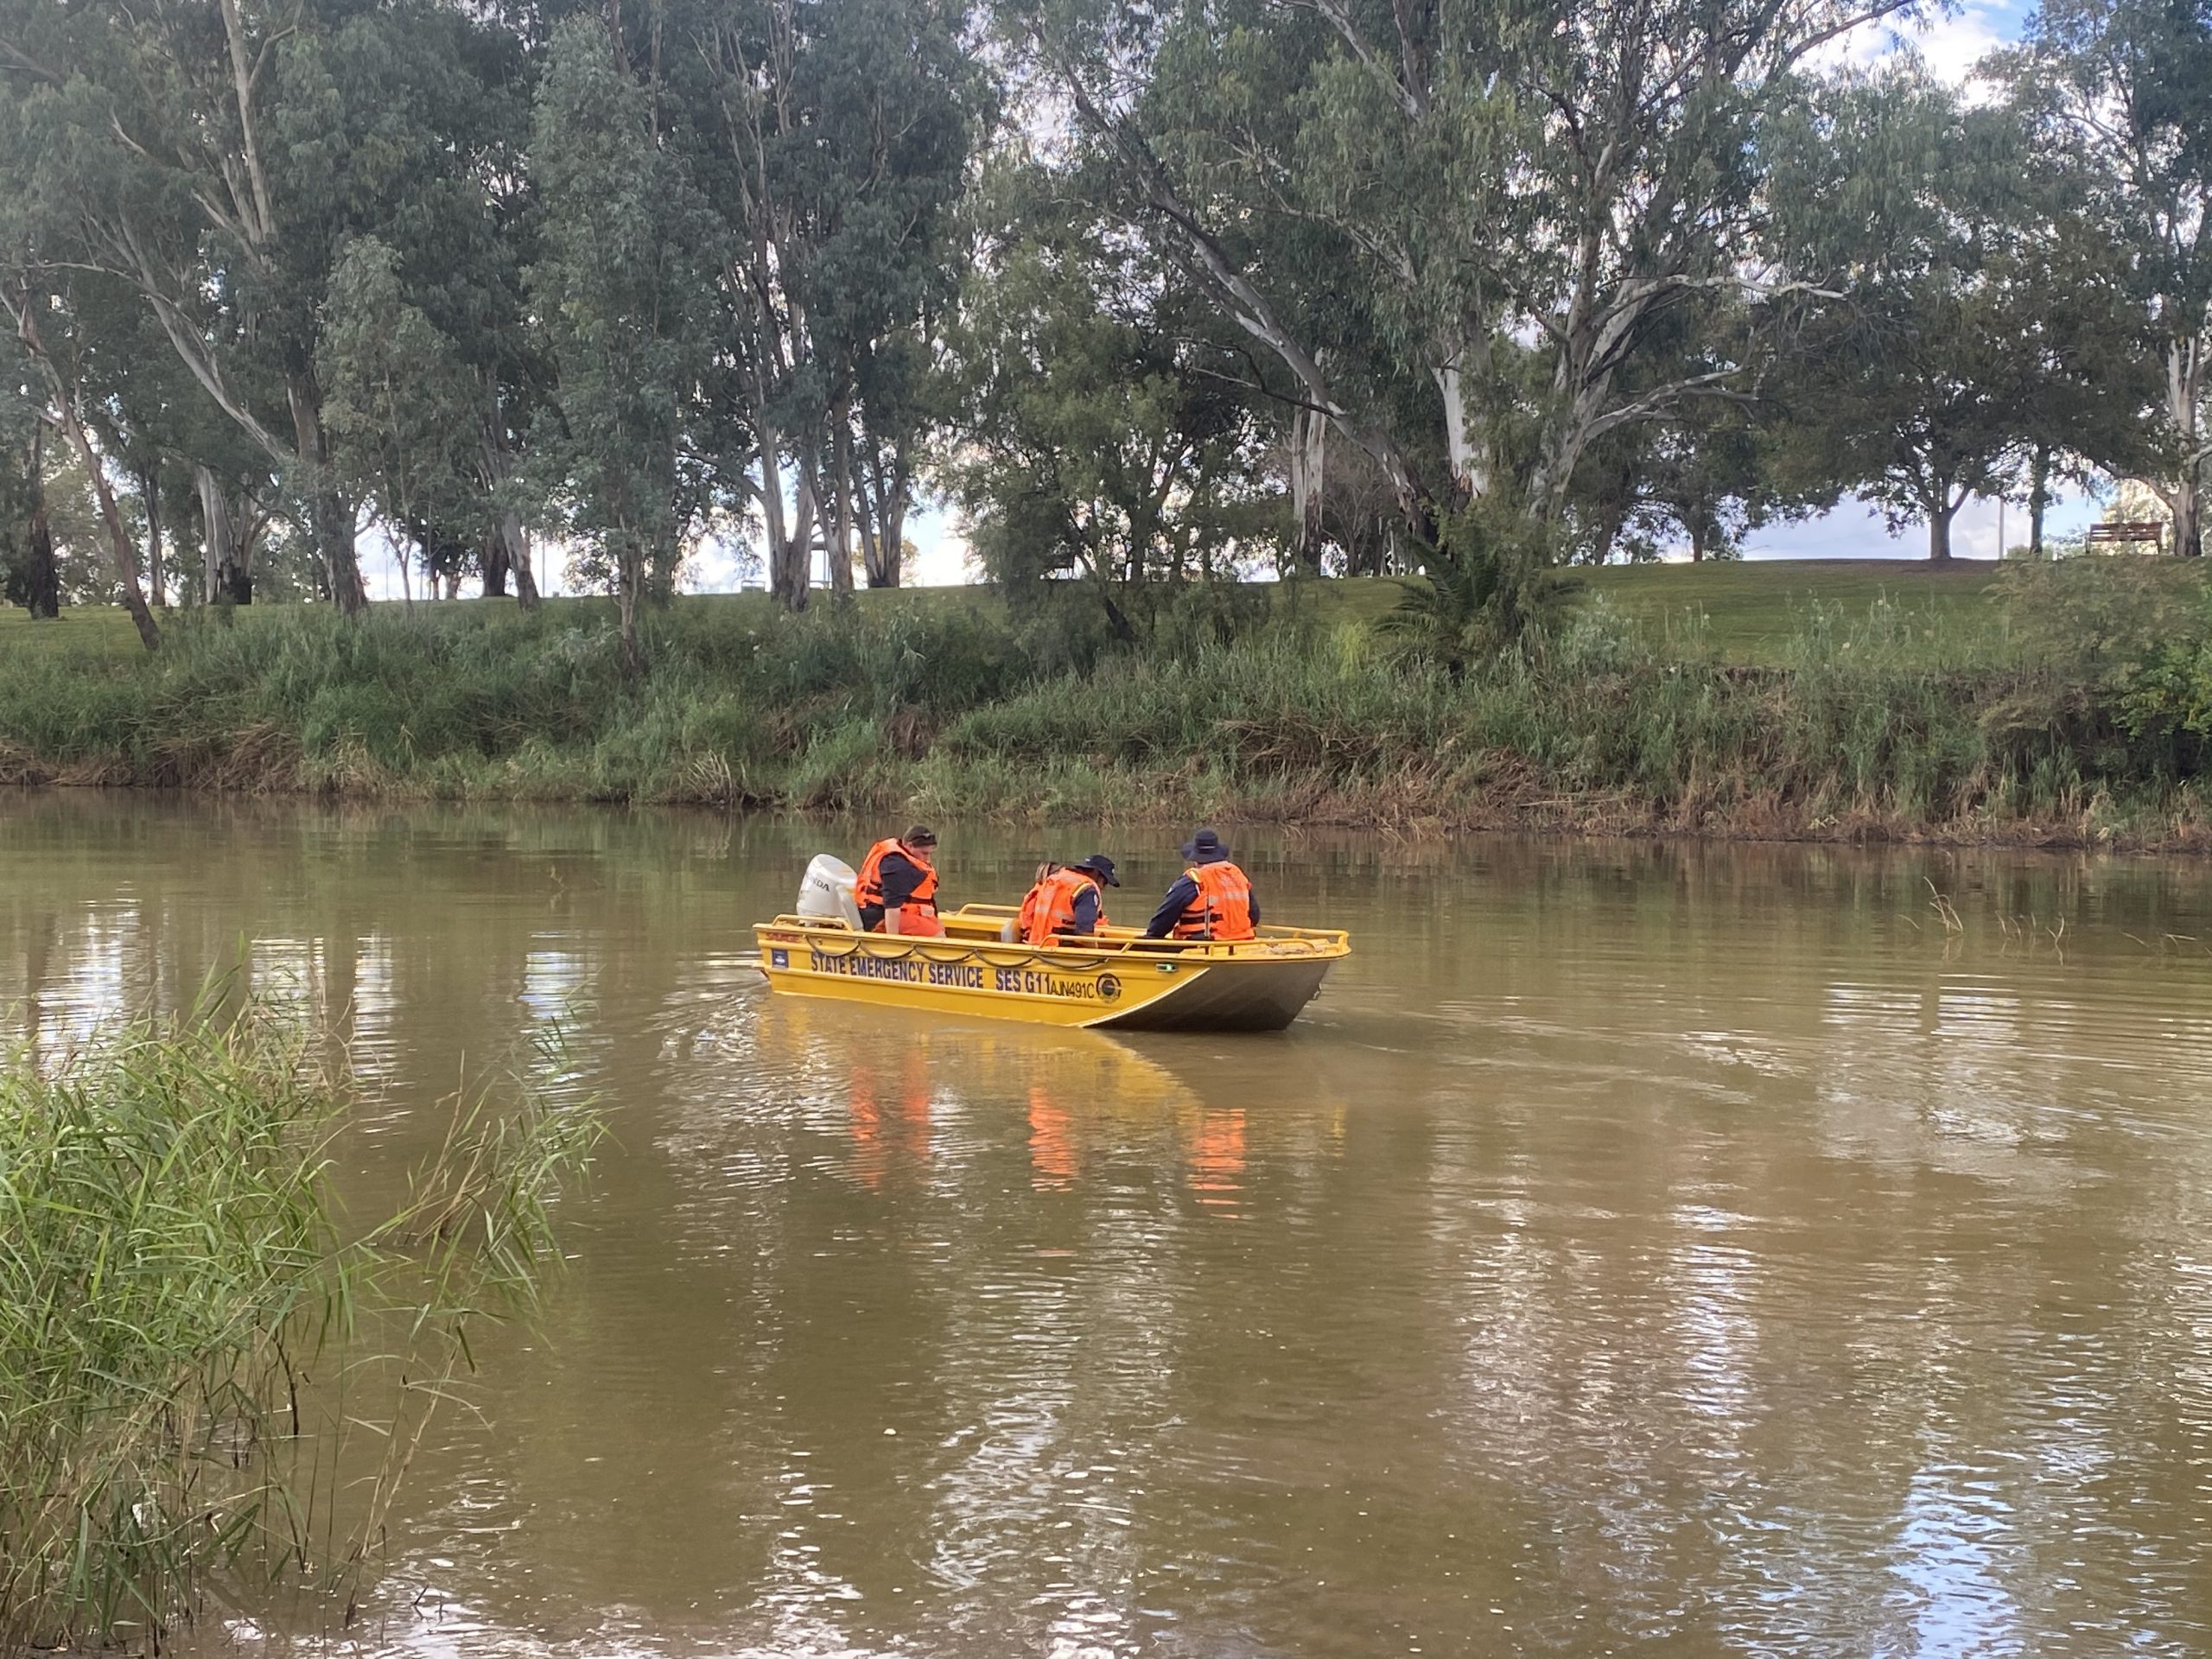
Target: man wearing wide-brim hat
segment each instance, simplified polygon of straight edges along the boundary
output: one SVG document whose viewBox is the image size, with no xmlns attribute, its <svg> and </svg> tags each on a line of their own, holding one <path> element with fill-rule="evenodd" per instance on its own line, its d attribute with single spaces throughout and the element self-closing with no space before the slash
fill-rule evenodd
<svg viewBox="0 0 2212 1659">
<path fill-rule="evenodd" d="M 1187 868 L 1170 889 L 1146 929 L 1146 938 L 1234 942 L 1255 938 L 1261 912 L 1249 878 L 1230 858 L 1228 850 L 1215 830 L 1201 828 L 1182 849 Z"/>
</svg>

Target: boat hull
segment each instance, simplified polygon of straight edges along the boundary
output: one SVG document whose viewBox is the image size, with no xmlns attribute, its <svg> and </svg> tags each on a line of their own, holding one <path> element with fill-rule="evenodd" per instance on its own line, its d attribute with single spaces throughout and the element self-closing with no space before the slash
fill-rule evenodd
<svg viewBox="0 0 2212 1659">
<path fill-rule="evenodd" d="M 1060 1027 L 1122 1030 L 1262 1032 L 1286 1028 L 1319 991 L 1331 968 L 1349 951 L 1342 935 L 1285 928 L 1249 944 L 1179 946 L 1117 933 L 1090 944 L 1033 947 L 1000 941 L 1001 918 L 996 910 L 976 907 L 948 915 L 946 938 L 921 939 L 855 932 L 842 926 L 788 917 L 757 925 L 762 969 L 774 992 L 885 1007 Z"/>
<path fill-rule="evenodd" d="M 1131 1031 L 1265 1032 L 1286 1029 L 1319 992 L 1334 961 L 1324 960 L 1244 964 L 1226 969 L 1205 969 L 1185 977 L 1168 993 L 1122 1013 L 1093 1022 L 1095 1028 Z"/>
</svg>

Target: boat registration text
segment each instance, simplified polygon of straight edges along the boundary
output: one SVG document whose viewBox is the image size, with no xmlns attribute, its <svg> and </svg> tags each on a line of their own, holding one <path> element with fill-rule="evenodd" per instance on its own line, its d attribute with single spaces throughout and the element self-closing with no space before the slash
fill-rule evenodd
<svg viewBox="0 0 2212 1659">
<path fill-rule="evenodd" d="M 1081 977 L 1032 967 L 995 967 L 974 961 L 938 961 L 913 957 L 892 958 L 857 950 L 837 954 L 810 948 L 805 956 L 805 969 L 817 974 L 915 985 L 1094 1001 L 1112 1001 L 1119 998 L 1120 982 L 1112 974 Z M 788 968 L 792 952 L 779 948 L 772 952 L 772 967 Z"/>
</svg>

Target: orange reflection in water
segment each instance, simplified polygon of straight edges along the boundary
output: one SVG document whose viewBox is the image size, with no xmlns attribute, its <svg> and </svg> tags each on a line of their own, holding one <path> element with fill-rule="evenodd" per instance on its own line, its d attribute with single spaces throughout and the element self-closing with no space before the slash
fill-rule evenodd
<svg viewBox="0 0 2212 1659">
<path fill-rule="evenodd" d="M 896 1164 L 925 1165 L 930 1158 L 931 1095 L 926 1056 L 918 1046 L 902 1054 L 895 1080 L 886 1083 L 874 1064 L 855 1061 L 850 1078 L 849 1131 L 854 1147 L 853 1173 L 870 1191 L 880 1190 L 888 1170 Z"/>
<path fill-rule="evenodd" d="M 1190 1186 L 1201 1204 L 1224 1213 L 1234 1213 L 1240 1208 L 1242 1179 L 1247 1164 L 1246 1113 L 1243 1109 L 1209 1109 L 1202 1119 L 1190 1154 Z"/>
<path fill-rule="evenodd" d="M 1071 1112 L 1053 1102 L 1047 1090 L 1040 1084 L 1032 1084 L 1029 1092 L 1030 1150 L 1033 1166 L 1033 1185 L 1038 1191 L 1065 1191 L 1073 1189 L 1077 1176 L 1077 1158 Z"/>
</svg>

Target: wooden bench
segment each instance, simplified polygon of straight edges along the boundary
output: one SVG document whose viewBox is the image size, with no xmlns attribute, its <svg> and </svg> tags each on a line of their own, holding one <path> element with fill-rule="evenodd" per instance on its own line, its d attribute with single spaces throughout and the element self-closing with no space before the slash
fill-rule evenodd
<svg viewBox="0 0 2212 1659">
<path fill-rule="evenodd" d="M 2165 525 L 2160 521 L 2107 521 L 2092 525 L 2087 532 L 2087 543 L 2093 547 L 2100 545 L 2114 546 L 2148 543 L 2159 549 L 2163 548 Z"/>
</svg>

